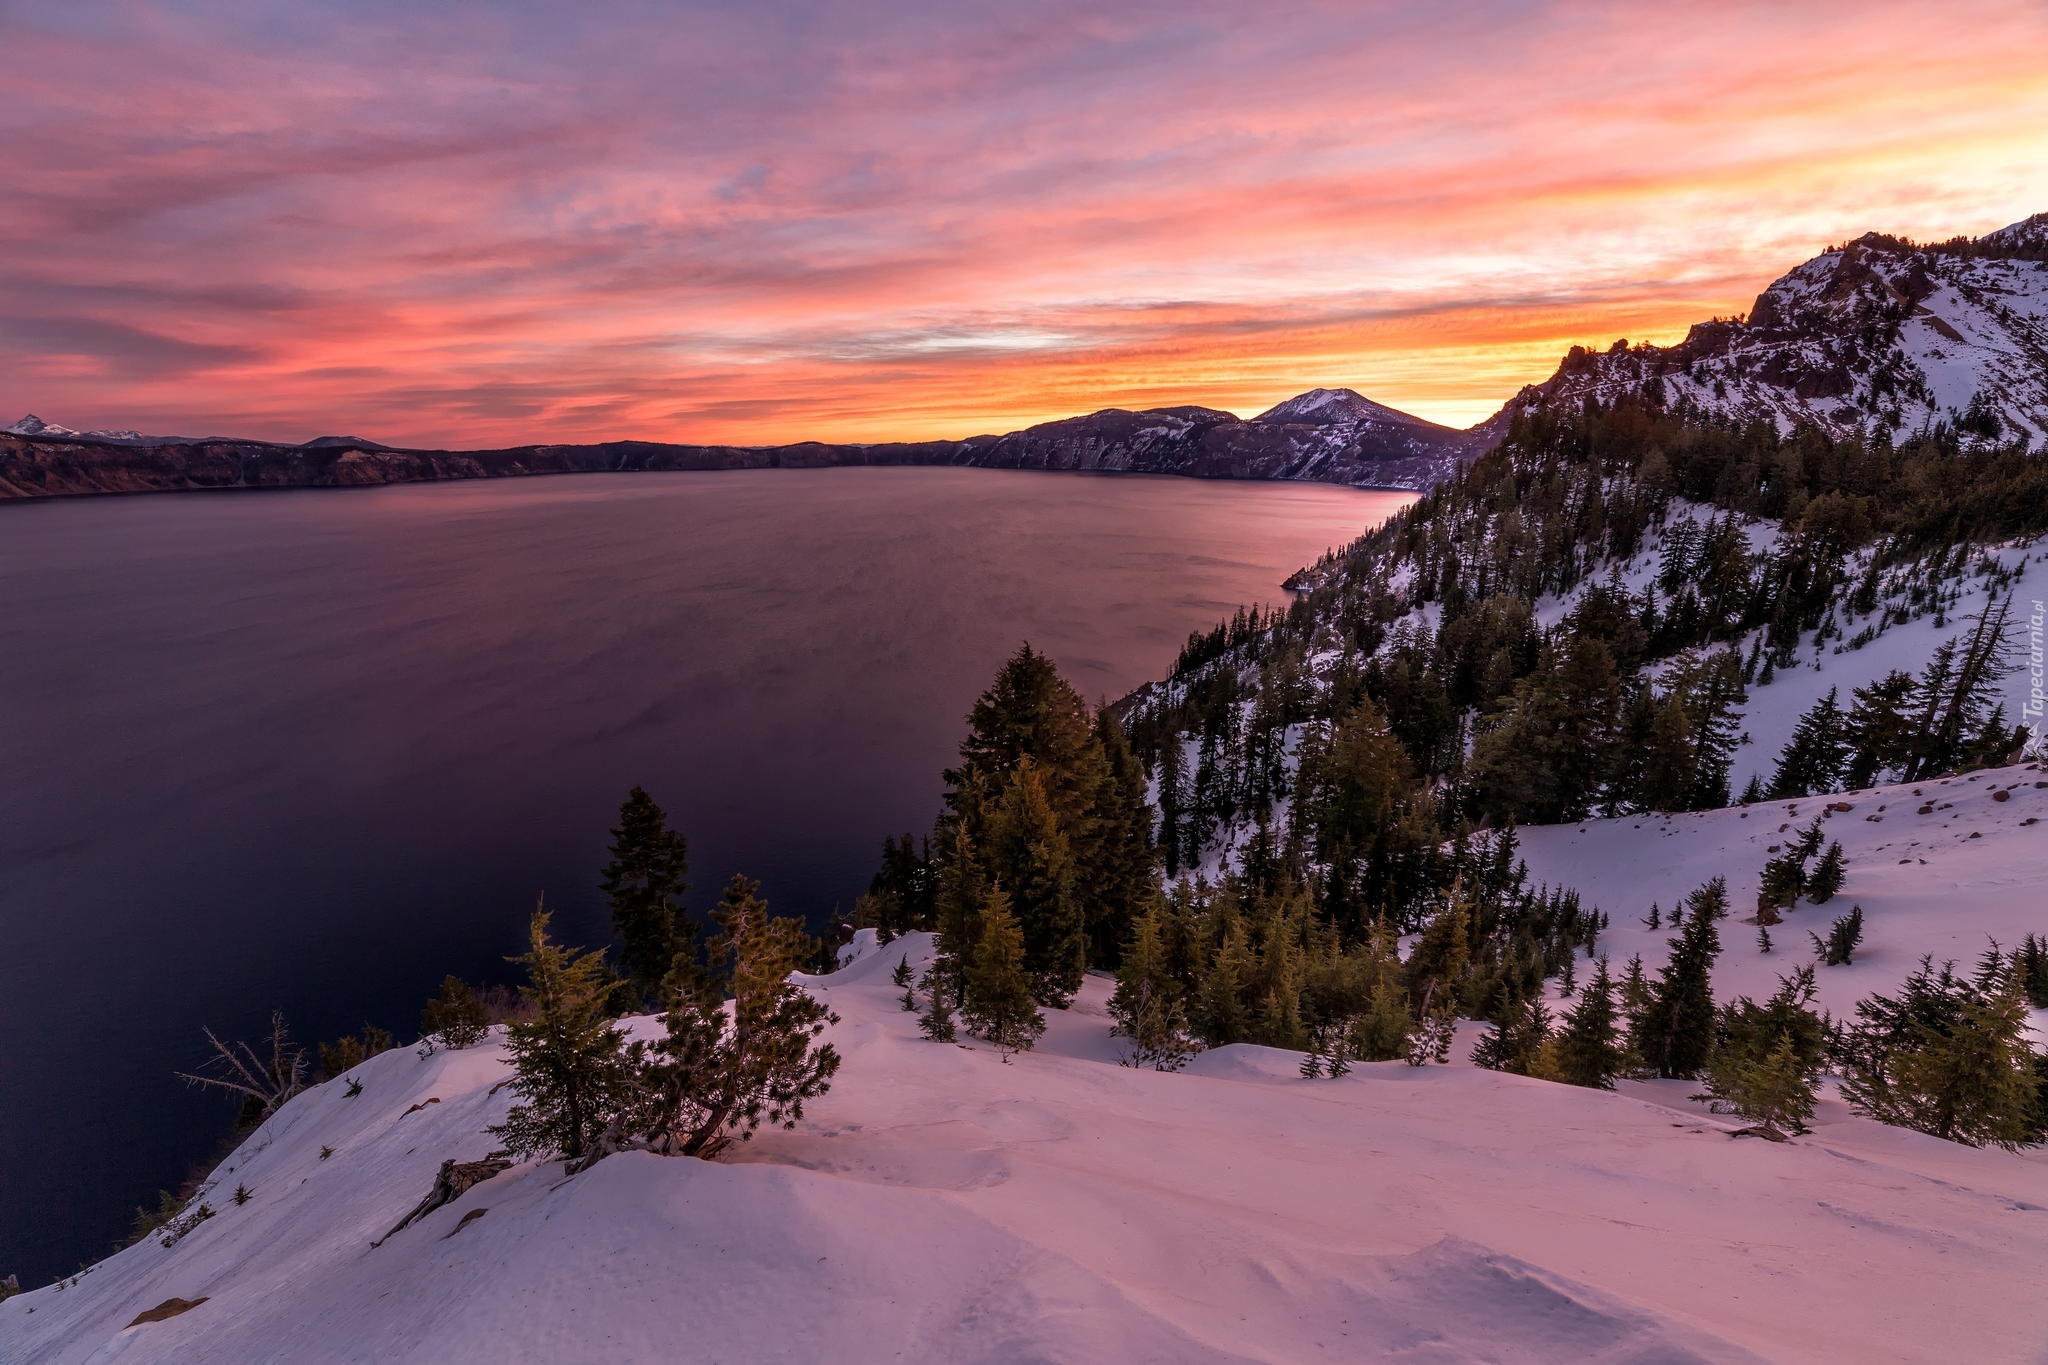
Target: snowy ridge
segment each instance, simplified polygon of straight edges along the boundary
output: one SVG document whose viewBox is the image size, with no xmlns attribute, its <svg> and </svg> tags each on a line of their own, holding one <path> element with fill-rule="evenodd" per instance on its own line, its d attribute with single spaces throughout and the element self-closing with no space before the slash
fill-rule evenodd
<svg viewBox="0 0 2048 1365">
<path fill-rule="evenodd" d="M 1550 404 L 1615 400 L 1629 394 L 1737 421 L 1767 420 L 1784 433 L 1808 423 L 1839 437 L 1858 430 L 1912 434 L 1943 423 L 1985 439 L 2024 439 L 2037 449 L 2048 443 L 2048 215 L 2039 215 L 1975 240 L 1922 246 L 1873 233 L 1824 253 L 1787 273 L 1759 296 L 1747 317 L 1697 323 L 1683 341 L 1671 347 L 1616 342 L 1605 354 L 1574 347 L 1551 380 L 1524 390 L 1486 425 L 1503 434 L 1512 416 Z"/>
<path fill-rule="evenodd" d="M 53 439 L 76 438 L 127 444 L 152 443 L 169 438 L 146 436 L 134 430 L 111 430 L 105 429 L 81 431 L 56 424 L 45 422 L 34 414 L 28 414 L 14 423 L 0 430 L 0 434 Z"/>
<path fill-rule="evenodd" d="M 923 934 L 881 947 L 865 931 L 842 971 L 806 981 L 843 1017 L 832 1038 L 848 1059 L 837 1084 L 795 1132 L 764 1134 L 723 1164 L 624 1153 L 566 1180 L 558 1162 L 517 1165 L 371 1249 L 426 1189 L 441 1159 L 482 1157 L 509 1100 L 499 1048 L 379 1055 L 356 1069 L 358 1099 L 334 1081 L 294 1099 L 222 1166 L 207 1197 L 216 1213 L 169 1249 L 149 1239 L 65 1284 L 0 1302 L 0 1353 L 10 1361 L 562 1362 L 575 1360 L 1225 1362 L 1331 1360 L 1667 1361 L 2020 1359 L 2039 1349 L 2048 1315 L 2034 1280 L 2048 1249 L 2048 1165 L 2038 1156 L 1969 1149 L 1852 1117 L 1825 1098 L 1813 1135 L 1781 1144 L 1745 1141 L 1686 1099 L 1689 1083 L 1628 1083 L 1608 1094 L 1458 1066 L 1361 1065 L 1344 1080 L 1302 1081 L 1296 1054 L 1240 1045 L 1203 1054 L 1181 1075 L 1118 1068 L 1099 977 L 1051 1025 L 1040 1051 L 1004 1063 L 988 1048 L 927 1043 L 896 1004 L 889 968 L 930 952 Z M 1944 888 L 1939 904 L 1904 900 L 1873 909 L 1873 949 L 1868 981 L 1911 918 L 1965 920 L 1985 907 Z M 2006 862 L 2007 890 L 2039 900 L 2041 867 Z M 1624 840 L 1698 843 L 1717 812 L 1671 835 L 1617 831 Z M 203 1303 L 165 1321 L 128 1325 L 171 1297 Z"/>
</svg>

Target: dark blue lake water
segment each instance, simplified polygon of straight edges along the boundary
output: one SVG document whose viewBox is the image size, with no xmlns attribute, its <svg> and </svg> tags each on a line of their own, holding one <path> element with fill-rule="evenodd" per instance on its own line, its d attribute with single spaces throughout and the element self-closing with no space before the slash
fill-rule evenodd
<svg viewBox="0 0 2048 1365">
<path fill-rule="evenodd" d="M 528 909 L 545 890 L 572 942 L 605 937 L 595 882 L 618 803 L 633 782 L 646 785 L 691 841 L 693 905 L 706 906 L 735 869 L 761 879 L 773 907 L 819 916 L 863 891 L 886 833 L 927 829 L 971 699 L 1022 639 L 1044 649 L 1087 695 L 1112 698 L 1166 669 L 1186 635 L 1247 602 L 1278 602 L 1285 573 L 1380 522 L 1407 498 L 1324 487 L 928 468 L 571 477 L 369 490 L 110 498 L 0 508 L 0 1271 L 36 1286 L 110 1250 L 133 1210 L 215 1151 L 233 1107 L 170 1078 L 205 1059 L 199 1028 L 252 1037 L 275 1006 L 307 1042 L 377 1022 L 411 1037 L 421 1002 L 445 973 L 506 982 Z"/>
</svg>

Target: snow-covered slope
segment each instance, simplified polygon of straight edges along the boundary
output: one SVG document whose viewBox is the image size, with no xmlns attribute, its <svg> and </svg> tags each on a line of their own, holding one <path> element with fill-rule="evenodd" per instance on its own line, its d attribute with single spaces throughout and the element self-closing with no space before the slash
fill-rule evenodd
<svg viewBox="0 0 2048 1365">
<path fill-rule="evenodd" d="M 1924 955 L 1972 968 L 1993 939 L 2009 951 L 2028 933 L 2048 935 L 2048 771 L 2028 765 L 1918 783 L 1691 814 L 1643 815 L 1522 829 L 1519 835 L 1532 880 L 1573 887 L 1612 919 L 1600 945 L 1617 963 L 1638 952 L 1651 967 L 1664 962 L 1670 929 L 1651 930 L 1642 922 L 1654 901 L 1666 912 L 1710 877 L 1725 876 L 1734 917 L 1721 925 L 1725 952 L 1715 977 L 1716 995 L 1767 997 L 1784 971 L 1813 960 L 1809 931 L 1825 937 L 1831 920 L 1857 904 L 1865 911 L 1863 944 L 1850 965 L 1817 969 L 1818 1007 L 1846 1016 L 1859 998 L 1895 988 Z M 1771 850 L 1819 815 L 1829 838 L 1842 844 L 1849 871 L 1841 893 L 1826 906 L 1799 905 L 1772 932 L 1773 952 L 1762 953 L 1752 922 L 1762 867 Z"/>
<path fill-rule="evenodd" d="M 427 1188 L 442 1158 L 480 1158 L 510 1097 L 496 1046 L 422 1059 L 403 1049 L 365 1062 L 357 1099 L 332 1082 L 294 1100 L 225 1163 L 207 1197 L 217 1214 L 170 1249 L 146 1240 L 71 1282 L 0 1303 L 0 1356 L 12 1362 L 761 1362 L 1658 1361 L 2034 1359 L 2048 1340 L 2038 1267 L 2048 1262 L 2048 1160 L 1960 1147 L 1851 1117 L 1829 1099 L 1814 1134 L 1782 1145 L 1745 1140 L 1686 1100 L 1688 1084 L 1628 1084 L 1614 1095 L 1455 1066 L 1365 1065 L 1341 1081 L 1300 1080 L 1294 1054 L 1241 1046 L 1211 1051 L 1178 1076 L 1119 1068 L 1103 1007 L 1109 983 L 1092 977 L 1073 1011 L 1054 1014 L 1042 1049 L 1006 1063 L 985 1047 L 926 1043 L 896 1004 L 888 969 L 929 949 L 922 935 L 880 949 L 864 934 L 848 967 L 811 983 L 840 1015 L 841 1079 L 796 1132 L 763 1135 L 726 1164 L 625 1153 L 567 1180 L 556 1162 L 514 1167 L 371 1249 Z M 2009 861 L 1996 888 L 1900 882 L 1885 900 L 1859 852 L 1849 885 L 1873 913 L 1871 965 L 1839 970 L 1882 980 L 1908 918 L 1969 920 L 1991 906 L 2041 899 L 2042 865 Z M 1620 826 L 1598 850 L 1631 862 L 1712 842 Z M 167 1320 L 128 1325 L 171 1297 L 203 1303 Z"/>
<path fill-rule="evenodd" d="M 1805 262 L 1760 294 L 1746 318 L 1701 322 L 1675 347 L 1618 343 L 1604 354 L 1574 347 L 1552 379 L 1523 391 L 1487 427 L 1502 432 L 1513 413 L 1545 404 L 1635 394 L 1721 416 L 1771 421 L 1784 431 L 1807 422 L 1839 435 L 1860 428 L 1912 433 L 1942 421 L 1991 437 L 2024 437 L 2037 448 L 2048 442 L 2048 213 L 1974 240 L 1919 246 L 1874 232 Z"/>
</svg>

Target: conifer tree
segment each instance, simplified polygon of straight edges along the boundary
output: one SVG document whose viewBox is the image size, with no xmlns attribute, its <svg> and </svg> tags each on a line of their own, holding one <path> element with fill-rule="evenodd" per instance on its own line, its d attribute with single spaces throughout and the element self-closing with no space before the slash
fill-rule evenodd
<svg viewBox="0 0 2048 1365">
<path fill-rule="evenodd" d="M 1547 1003 L 1540 994 L 1521 1000 L 1512 1001 L 1505 1005 L 1474 1047 L 1472 1061 L 1475 1066 L 1527 1076 L 1539 1075 L 1543 1069 L 1542 1057 L 1545 1044 L 1550 1041 L 1552 1024 Z"/>
<path fill-rule="evenodd" d="M 429 1050 L 436 1045 L 453 1050 L 465 1049 L 482 1041 L 488 1028 L 484 1007 L 471 988 L 457 977 L 450 975 L 445 977 L 437 996 L 428 1001 L 422 1012 L 421 1028 L 425 1044 Z"/>
<path fill-rule="evenodd" d="M 1710 975 L 1721 948 L 1717 923 L 1727 912 L 1725 881 L 1717 876 L 1687 896 L 1680 935 L 1671 941 L 1671 956 L 1652 989 L 1648 1010 L 1633 1040 L 1646 1065 L 1663 1078 L 1695 1077 L 1706 1064 L 1714 1042 L 1715 1012 Z"/>
<path fill-rule="evenodd" d="M 521 1101 L 512 1106 L 504 1123 L 489 1129 L 514 1156 L 558 1155 L 573 1162 L 585 1156 L 595 1138 L 621 1113 L 630 1100 L 632 1074 L 624 1038 L 612 1024 L 606 1006 L 616 981 L 599 952 L 564 948 L 548 938 L 549 911 L 537 906 L 529 922 L 529 952 L 511 960 L 526 967 L 530 982 L 520 992 L 535 1006 L 536 1018 L 506 1026 L 506 1049 L 513 1072 L 510 1085 Z"/>
<path fill-rule="evenodd" d="M 1823 965 L 1833 966 L 1850 964 L 1861 939 L 1863 917 L 1860 905 L 1855 905 L 1849 914 L 1836 919 L 1831 926 L 1829 937 L 1824 941 L 1816 934 L 1808 933 L 1814 944 L 1816 956 Z"/>
<path fill-rule="evenodd" d="M 906 954 L 899 958 L 898 964 L 892 970 L 891 977 L 892 985 L 907 988 L 913 985 L 913 973 Z"/>
<path fill-rule="evenodd" d="M 1244 998 L 1255 968 L 1247 931 L 1241 919 L 1233 918 L 1224 930 L 1224 938 L 1202 980 L 1197 1005 L 1197 1027 L 1203 1041 L 1212 1048 L 1246 1040 L 1252 1024 Z"/>
<path fill-rule="evenodd" d="M 1626 1060 L 1618 1035 L 1613 983 L 1609 975 L 1607 959 L 1600 958 L 1591 981 L 1582 989 L 1572 1009 L 1567 1013 L 1557 1041 L 1556 1056 L 1560 1079 L 1568 1084 L 1612 1090 L 1614 1078 L 1621 1073 Z"/>
<path fill-rule="evenodd" d="M 1871 1117 L 1970 1145 L 1995 1145 L 2010 1149 L 2043 1142 L 2044 1099 L 2041 1090 L 2044 1067 L 2027 1042 L 2025 1001 L 2005 970 L 1983 984 L 1956 976 L 1951 962 L 1936 972 L 1925 956 L 1895 996 L 1876 994 L 1857 1003 L 1855 1021 L 1836 1039 L 1836 1062 L 1843 1074 L 1843 1094 L 1854 1109 Z"/>
<path fill-rule="evenodd" d="M 1034 760 L 1025 755 L 1010 773 L 1001 802 L 990 821 L 989 852 L 993 877 L 1005 887 L 1024 938 L 1024 969 L 1035 999 L 1042 1005 L 1063 1008 L 1079 988 L 1086 961 L 1087 947 L 1086 921 L 1076 886 L 1076 869 L 1071 849 L 1050 800 L 1043 775 Z"/>
<path fill-rule="evenodd" d="M 2019 987 L 2031 1006 L 2036 1009 L 2048 1009 L 2048 937 L 2029 933 L 2014 952 L 2014 970 Z"/>
<path fill-rule="evenodd" d="M 1808 900 L 1815 905 L 1825 904 L 1839 892 L 1845 878 L 1843 850 L 1837 840 L 1829 844 L 1825 853 L 1808 874 L 1805 893 Z"/>
<path fill-rule="evenodd" d="M 1182 988 L 1169 971 L 1160 930 L 1161 920 L 1168 911 L 1161 901 L 1139 918 L 1122 958 L 1117 987 L 1109 1003 L 1109 1012 L 1115 1023 L 1113 1032 L 1131 1040 L 1124 1064 L 1176 1072 L 1199 1047 L 1189 1034 Z"/>
<path fill-rule="evenodd" d="M 1470 905 L 1460 886 L 1455 885 L 1436 914 L 1428 921 L 1406 964 L 1410 993 L 1418 1016 L 1426 1016 L 1442 1007 L 1454 1006 L 1470 956 Z"/>
<path fill-rule="evenodd" d="M 1766 795 L 1773 799 L 1795 798 L 1837 790 L 1852 750 L 1848 718 L 1838 703 L 1838 689 L 1831 688 L 1823 699 L 1801 717 L 1781 755 Z"/>
<path fill-rule="evenodd" d="M 961 1012 L 970 1030 L 996 1046 L 1005 1054 L 1032 1048 L 1046 1024 L 1035 1003 L 1024 967 L 1024 937 L 1016 917 L 1010 910 L 1008 894 L 997 883 L 984 898 L 975 957 L 967 973 Z"/>
<path fill-rule="evenodd" d="M 1105 706 L 1096 713 L 1096 737 L 1104 758 L 1106 778 L 1099 789 L 1095 815 L 1100 831 L 1100 855 L 1080 891 L 1087 914 L 1088 958 L 1091 965 L 1115 971 L 1136 920 L 1159 892 L 1158 857 L 1152 838 L 1153 811 L 1148 801 L 1145 772 L 1114 713 Z"/>
<path fill-rule="evenodd" d="M 602 872 L 601 888 L 610 906 L 614 933 L 621 943 L 620 962 L 626 976 L 643 999 L 655 999 L 679 949 L 691 938 L 681 903 L 688 871 L 687 844 L 682 835 L 668 828 L 665 814 L 642 787 L 634 786 L 620 809 L 619 824 L 612 832 L 611 859 Z"/>
<path fill-rule="evenodd" d="M 1775 1134 L 1804 1132 L 1813 1112 L 1825 1050 L 1826 1028 L 1810 1007 L 1816 991 L 1812 966 L 1802 966 L 1781 980 L 1780 989 L 1762 1006 L 1743 996 L 1720 1009 L 1716 1043 L 1706 1074 L 1706 1097 Z"/>
<path fill-rule="evenodd" d="M 818 1039 L 838 1018 L 788 977 L 802 964 L 809 940 L 799 919 L 771 916 L 754 882 L 736 874 L 711 917 L 720 931 L 705 947 L 711 973 L 698 973 L 690 955 L 681 954 L 667 984 L 668 1006 L 663 1015 L 664 1037 L 634 1055 L 638 1072 L 633 1111 L 606 1134 L 610 1146 L 626 1130 L 646 1149 L 666 1154 L 711 1158 L 735 1141 L 747 1141 L 762 1124 L 792 1128 L 802 1116 L 805 1102 L 827 1091 L 841 1061 L 835 1047 Z M 732 997 L 729 1012 L 716 982 L 722 978 Z M 605 1154 L 602 1147 L 585 1159 L 585 1165 Z"/>
<path fill-rule="evenodd" d="M 956 1029 L 951 997 L 954 988 L 951 978 L 935 963 L 926 973 L 923 984 L 927 994 L 928 1006 L 919 1021 L 920 1033 L 929 1040 L 943 1042 L 955 1041 Z"/>
</svg>

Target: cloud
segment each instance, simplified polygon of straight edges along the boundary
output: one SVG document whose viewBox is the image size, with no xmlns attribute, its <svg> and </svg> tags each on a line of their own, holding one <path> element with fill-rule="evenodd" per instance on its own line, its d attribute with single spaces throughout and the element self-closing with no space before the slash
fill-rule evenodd
<svg viewBox="0 0 2048 1365">
<path fill-rule="evenodd" d="M 1875 227 L 1926 237 L 1983 231 L 2037 210 L 2048 153 L 2048 26 L 2038 5 L 1959 0 L 1934 24 L 1914 5 L 1352 4 L 834 4 L 342 5 L 72 0 L 0 10 L 11 92 L 0 116 L 0 341 L 0 411 L 33 410 L 73 424 L 246 431 L 282 439 L 347 428 L 414 445 L 634 436 L 691 440 L 889 439 L 964 434 L 1106 405 L 1192 402 L 1250 411 L 1316 383 L 1345 383 L 1439 420 L 1476 421 L 1577 341 L 1676 337 L 1695 318 L 1744 309 L 1763 283 L 1826 243 Z"/>
</svg>

